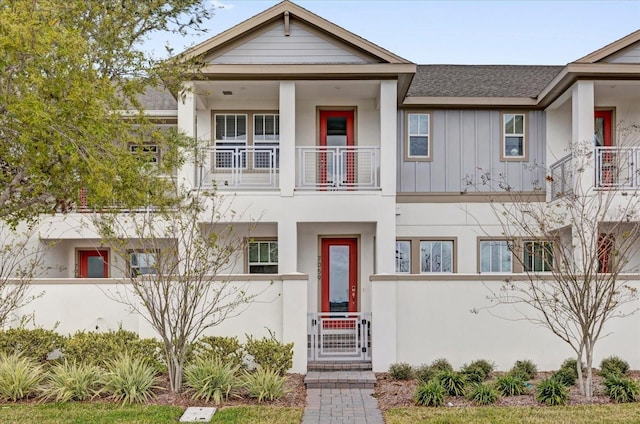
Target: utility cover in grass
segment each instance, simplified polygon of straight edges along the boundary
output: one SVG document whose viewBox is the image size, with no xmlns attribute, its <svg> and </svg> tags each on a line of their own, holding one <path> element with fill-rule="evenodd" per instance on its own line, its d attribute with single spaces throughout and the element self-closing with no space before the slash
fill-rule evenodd
<svg viewBox="0 0 640 424">
<path fill-rule="evenodd" d="M 210 422 L 217 409 L 218 408 L 212 407 L 188 407 L 181 417 L 179 421 L 182 422 Z"/>
</svg>

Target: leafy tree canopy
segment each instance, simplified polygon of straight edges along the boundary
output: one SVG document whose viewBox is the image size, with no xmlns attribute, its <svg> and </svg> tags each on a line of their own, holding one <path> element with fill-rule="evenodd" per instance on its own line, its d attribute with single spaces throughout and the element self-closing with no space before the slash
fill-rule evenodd
<svg viewBox="0 0 640 424">
<path fill-rule="evenodd" d="M 169 31 L 179 34 L 202 30 L 201 23 L 211 15 L 203 0 L 6 0 L 0 4 L 0 219 L 14 223 L 46 213 L 69 210 L 79 204 L 81 188 L 92 207 L 98 208 L 115 204 L 130 207 L 162 202 L 163 187 L 169 180 L 162 177 L 177 165 L 178 150 L 186 141 L 174 131 L 160 131 L 142 112 L 138 97 L 150 88 L 167 89 L 178 92 L 179 76 L 190 64 L 183 61 L 172 61 L 171 65 L 152 58 L 142 50 L 142 43 L 154 32 Z M 161 146 L 163 157 L 162 164 L 150 166 L 149 158 L 130 154 L 128 145 L 152 142 Z"/>
</svg>

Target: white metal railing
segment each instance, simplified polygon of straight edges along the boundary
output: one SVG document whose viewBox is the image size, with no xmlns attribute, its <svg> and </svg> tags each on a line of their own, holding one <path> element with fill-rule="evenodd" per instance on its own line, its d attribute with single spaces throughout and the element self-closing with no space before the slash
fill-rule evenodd
<svg viewBox="0 0 640 424">
<path fill-rule="evenodd" d="M 371 313 L 342 312 L 344 313 L 308 313 L 308 360 L 313 361 L 334 361 L 357 360 L 366 361 L 371 360 Z"/>
<path fill-rule="evenodd" d="M 572 155 L 570 154 L 551 165 L 550 169 L 551 177 L 551 196 L 552 200 L 556 199 L 573 192 L 573 173 L 571 163 Z"/>
<path fill-rule="evenodd" d="M 596 158 L 596 187 L 605 189 L 632 188 L 640 188 L 640 180 L 639 176 L 640 170 L 640 147 L 636 146 L 632 147 L 620 147 L 602 146 L 595 148 Z"/>
<path fill-rule="evenodd" d="M 276 189 L 279 185 L 279 146 L 264 146 L 256 145 L 254 146 L 222 147 L 217 146 L 206 149 L 204 164 L 199 171 L 199 183 L 204 187 L 216 185 L 221 190 L 228 188 L 239 189 L 247 188 Z"/>
<path fill-rule="evenodd" d="M 359 146 L 314 146 L 312 147 L 297 147 L 298 158 L 297 177 L 297 189 L 349 190 L 379 189 L 378 179 L 379 169 L 379 147 Z"/>
</svg>

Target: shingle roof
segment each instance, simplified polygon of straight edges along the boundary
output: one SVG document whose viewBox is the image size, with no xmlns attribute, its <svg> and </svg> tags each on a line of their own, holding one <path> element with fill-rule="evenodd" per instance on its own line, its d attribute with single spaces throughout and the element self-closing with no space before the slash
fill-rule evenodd
<svg viewBox="0 0 640 424">
<path fill-rule="evenodd" d="M 148 88 L 145 93 L 138 97 L 142 105 L 145 110 L 177 110 L 177 101 L 168 90 L 162 89 Z"/>
<path fill-rule="evenodd" d="M 417 70 L 407 94 L 408 97 L 522 97 L 535 98 L 543 89 L 564 67 L 560 66 L 511 65 L 418 65 Z"/>
</svg>

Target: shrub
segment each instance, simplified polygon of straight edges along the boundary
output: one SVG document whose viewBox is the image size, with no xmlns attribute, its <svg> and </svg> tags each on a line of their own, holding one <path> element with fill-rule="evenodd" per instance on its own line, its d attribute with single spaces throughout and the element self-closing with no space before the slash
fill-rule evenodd
<svg viewBox="0 0 640 424">
<path fill-rule="evenodd" d="M 475 383 L 479 383 L 485 381 L 494 368 L 494 364 L 489 362 L 485 360 L 476 360 L 467 365 L 466 364 L 461 368 L 461 372 L 465 375 L 468 381 Z"/>
<path fill-rule="evenodd" d="M 0 352 L 4 353 L 8 355 L 15 354 L 19 354 L 23 357 L 30 358 L 38 362 L 45 362 L 49 353 L 57 349 L 62 349 L 65 343 L 65 338 L 52 330 L 38 329 L 13 328 L 8 330 L 0 331 Z"/>
<path fill-rule="evenodd" d="M 251 336 L 247 334 L 247 340 L 245 344 L 245 351 L 251 358 L 254 364 L 263 368 L 267 368 L 277 372 L 282 376 L 292 367 L 293 353 L 293 343 L 284 344 L 275 338 L 275 333 L 269 330 L 269 337 L 264 337 L 261 339 L 255 339 Z"/>
<path fill-rule="evenodd" d="M 602 360 L 600 364 L 600 374 L 605 378 L 612 374 L 615 374 L 621 376 L 626 376 L 628 373 L 630 368 L 628 362 L 624 360 L 617 356 L 610 356 Z"/>
<path fill-rule="evenodd" d="M 156 384 L 157 380 L 156 375 L 157 371 L 155 367 L 147 363 L 144 359 L 138 358 L 133 358 L 126 353 L 121 355 L 116 359 L 107 362 L 107 371 L 104 376 L 105 392 L 109 394 L 111 398 L 117 401 L 121 401 L 123 405 L 144 402 L 154 397 L 153 390 L 157 388 Z"/>
<path fill-rule="evenodd" d="M 195 343 L 194 350 L 194 359 L 198 357 L 203 357 L 212 359 L 216 357 L 239 367 L 243 367 L 243 349 L 241 344 L 236 337 L 207 336 L 201 338 Z"/>
<path fill-rule="evenodd" d="M 447 394 L 454 396 L 460 396 L 464 395 L 465 391 L 466 378 L 462 373 L 453 371 L 442 371 L 437 374 L 436 378 L 444 388 Z"/>
<path fill-rule="evenodd" d="M 541 403 L 549 406 L 564 405 L 567 403 L 569 395 L 568 388 L 554 377 L 541 380 L 536 389 L 536 400 Z"/>
<path fill-rule="evenodd" d="M 167 369 L 164 360 L 164 348 L 162 343 L 155 339 L 140 339 L 137 333 L 121 329 L 104 333 L 80 331 L 69 337 L 64 347 L 64 358 L 71 362 L 83 363 L 105 367 L 107 363 L 123 354 L 127 354 L 132 357 L 143 359 L 146 363 L 152 365 L 159 373 Z"/>
<path fill-rule="evenodd" d="M 90 399 L 99 394 L 101 386 L 103 371 L 95 366 L 66 361 L 55 366 L 48 372 L 43 389 L 43 397 L 47 400 L 53 400 L 56 402 L 67 402 L 73 400 L 78 400 L 80 401 Z"/>
<path fill-rule="evenodd" d="M 530 380 L 534 378 L 537 372 L 537 368 L 534 362 L 528 359 L 524 360 L 520 360 L 516 361 L 514 365 L 510 371 L 513 374 L 520 375 L 522 379 L 526 381 Z"/>
<path fill-rule="evenodd" d="M 411 366 L 407 363 L 395 363 L 391 365 L 389 369 L 389 373 L 392 378 L 396 380 L 410 380 L 413 376 L 413 370 Z"/>
<path fill-rule="evenodd" d="M 429 381 L 435 377 L 436 373 L 433 368 L 429 365 L 424 364 L 414 369 L 414 375 L 416 379 L 420 382 L 425 382 L 425 383 Z"/>
<path fill-rule="evenodd" d="M 14 354 L 8 355 L 0 352 L 0 400 L 11 401 L 15 401 L 27 398 L 36 394 L 39 386 L 44 376 L 42 367 L 36 363 L 33 359 Z"/>
<path fill-rule="evenodd" d="M 485 383 L 474 383 L 467 397 L 477 405 L 489 405 L 494 404 L 497 400 L 499 396 L 498 392 L 492 385 Z"/>
<path fill-rule="evenodd" d="M 516 373 L 508 373 L 498 377 L 496 380 L 496 388 L 499 393 L 503 396 L 517 396 L 521 395 L 526 394 L 528 390 L 524 381 L 520 374 Z"/>
<path fill-rule="evenodd" d="M 414 396 L 415 405 L 439 407 L 443 405 L 445 400 L 446 392 L 445 388 L 440 383 L 438 380 L 434 379 L 428 382 L 421 382 L 416 389 Z"/>
<path fill-rule="evenodd" d="M 568 368 L 562 368 L 555 372 L 554 372 L 551 378 L 557 381 L 567 387 L 573 386 L 575 384 L 577 377 L 577 372 Z"/>
<path fill-rule="evenodd" d="M 441 371 L 453 371 L 453 368 L 448 360 L 444 358 L 438 358 L 431 363 L 431 368 L 437 373 Z"/>
<path fill-rule="evenodd" d="M 285 377 L 279 375 L 279 373 L 271 370 L 258 367 L 254 372 L 245 374 L 244 383 L 250 397 L 255 398 L 260 402 L 265 401 L 263 400 L 272 401 L 277 400 L 285 394 L 285 390 L 284 386 L 286 381 Z"/>
<path fill-rule="evenodd" d="M 192 398 L 207 401 L 213 400 L 214 403 L 218 404 L 232 396 L 236 395 L 240 387 L 240 382 L 237 376 L 239 367 L 230 363 L 225 363 L 218 358 L 205 358 L 201 357 L 197 359 L 185 369 L 185 385 L 190 388 L 193 392 Z"/>
<path fill-rule="evenodd" d="M 615 373 L 611 373 L 603 380 L 604 388 L 604 392 L 608 397 L 615 402 L 620 403 L 634 402 L 640 400 L 640 384 L 635 380 Z"/>
</svg>

